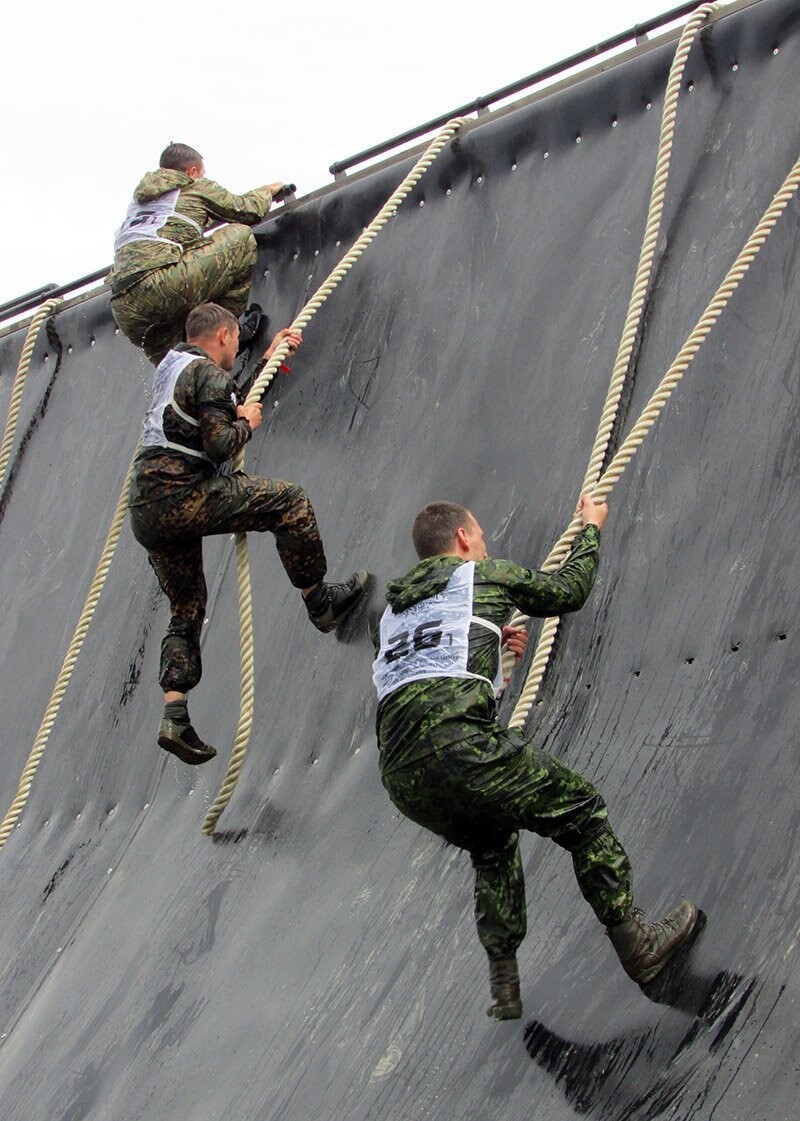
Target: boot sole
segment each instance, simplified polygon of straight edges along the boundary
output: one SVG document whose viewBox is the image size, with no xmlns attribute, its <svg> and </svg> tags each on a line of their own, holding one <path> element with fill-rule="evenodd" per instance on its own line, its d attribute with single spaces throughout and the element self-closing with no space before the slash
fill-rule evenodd
<svg viewBox="0 0 800 1121">
<path fill-rule="evenodd" d="M 351 618 L 356 610 L 363 601 L 367 594 L 373 587 L 374 579 L 371 574 L 367 572 L 362 588 L 358 597 L 347 610 L 345 613 L 339 616 L 324 626 L 321 626 L 312 620 L 312 623 L 320 633 L 326 634 L 345 629 L 345 625 Z"/>
<path fill-rule="evenodd" d="M 216 757 L 217 752 L 213 747 L 209 747 L 207 751 L 198 751 L 187 746 L 159 736 L 158 744 L 161 749 L 173 755 L 186 764 L 198 766 Z"/>
</svg>

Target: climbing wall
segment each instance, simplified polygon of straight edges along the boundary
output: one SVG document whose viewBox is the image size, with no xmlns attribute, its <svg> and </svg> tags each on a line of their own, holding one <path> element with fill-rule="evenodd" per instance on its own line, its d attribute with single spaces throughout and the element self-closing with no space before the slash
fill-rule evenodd
<svg viewBox="0 0 800 1121">
<path fill-rule="evenodd" d="M 796 361 L 800 342 L 800 208 L 794 199 L 612 497 L 599 581 L 586 609 L 566 622 L 528 725 L 534 740 L 597 782 L 634 863 L 638 904 L 656 912 L 686 891 L 708 911 L 708 925 L 681 979 L 650 999 L 625 978 L 574 883 L 567 854 L 532 836 L 524 838 L 530 929 L 520 955 L 525 1010 L 521 1022 L 488 1023 L 485 958 L 472 929 L 470 861 L 398 816 L 376 773 L 369 646 L 314 633 L 280 569 L 271 538 L 251 537 L 256 657 L 254 732 L 239 785 L 212 841 L 199 828 L 221 780 L 238 710 L 238 630 L 232 541 L 212 540 L 205 549 L 209 594 L 203 681 L 192 699 L 193 718 L 222 758 L 194 772 L 157 750 L 158 654 L 167 614 L 141 550 L 125 530 L 27 804 L 0 856 L 0 1115 L 5 1120 L 341 1121 L 656 1119 L 795 1121 L 798 1084 L 797 683 L 800 670 L 794 565 L 800 523 Z M 464 501 L 485 525 L 490 552 L 535 565 L 568 522 L 600 416 L 641 243 L 672 45 L 662 46 L 566 89 L 485 119 L 447 149 L 312 322 L 290 376 L 280 376 L 265 400 L 265 423 L 247 449 L 247 469 L 303 482 L 319 514 L 334 578 L 364 564 L 383 580 L 411 564 L 410 521 L 427 499 Z M 60 312 L 36 345 L 0 509 L 3 812 L 12 800 L 91 580 L 148 402 L 150 367 L 115 330 L 105 297 Z M 673 169 L 644 327 L 613 443 L 625 435 L 799 153 L 800 15 L 793 0 L 764 0 L 715 22 L 691 51 L 679 107 Z M 261 226 L 256 292 L 276 329 L 289 321 L 403 177 L 412 159 L 343 183 Z M 0 341 L 0 416 L 5 416 L 23 332 Z"/>
</svg>

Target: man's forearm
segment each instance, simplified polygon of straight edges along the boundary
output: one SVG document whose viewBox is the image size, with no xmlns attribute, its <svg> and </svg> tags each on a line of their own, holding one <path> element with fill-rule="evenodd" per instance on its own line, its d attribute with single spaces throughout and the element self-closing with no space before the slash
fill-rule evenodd
<svg viewBox="0 0 800 1121">
<path fill-rule="evenodd" d="M 598 564 L 600 531 L 595 525 L 589 525 L 578 534 L 568 557 L 556 572 L 548 573 L 538 570 L 517 570 L 524 575 L 509 588 L 516 608 L 531 616 L 538 617 L 563 614 L 580 609 L 586 601 L 594 583 Z"/>
<path fill-rule="evenodd" d="M 224 221 L 253 225 L 262 220 L 270 208 L 272 200 L 270 192 L 265 188 L 259 188 L 238 196 L 210 180 L 204 183 L 201 193 L 203 200 L 209 212 L 214 216 Z"/>
</svg>

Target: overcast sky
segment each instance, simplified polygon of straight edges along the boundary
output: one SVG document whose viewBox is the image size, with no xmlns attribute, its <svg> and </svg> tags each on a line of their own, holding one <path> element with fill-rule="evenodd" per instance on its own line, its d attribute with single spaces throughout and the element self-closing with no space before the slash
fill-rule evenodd
<svg viewBox="0 0 800 1121">
<path fill-rule="evenodd" d="M 5 218 L 0 273 L 0 303 L 49 282 L 62 284 L 109 264 L 113 237 L 138 179 L 157 165 L 160 151 L 170 139 L 190 143 L 204 154 L 208 176 L 239 192 L 274 180 L 294 180 L 301 195 L 330 182 L 329 164 L 677 6 L 676 0 L 613 0 L 445 2 L 391 6 L 365 0 L 271 4 L 240 0 L 232 4 L 177 0 L 73 0 L 35 4 L 16 1 L 3 15 L 5 48 L 0 80 L 4 110 L 5 170 L 1 180 Z"/>
</svg>

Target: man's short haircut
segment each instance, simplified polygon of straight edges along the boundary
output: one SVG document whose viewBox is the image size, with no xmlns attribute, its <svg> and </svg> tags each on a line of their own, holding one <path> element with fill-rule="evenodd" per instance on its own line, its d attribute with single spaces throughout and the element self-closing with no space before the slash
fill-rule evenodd
<svg viewBox="0 0 800 1121">
<path fill-rule="evenodd" d="M 193 309 L 187 317 L 185 325 L 186 338 L 189 340 L 206 338 L 213 334 L 220 326 L 238 327 L 238 320 L 230 311 L 214 303 L 204 303 Z"/>
<path fill-rule="evenodd" d="M 197 150 L 185 144 L 171 142 L 161 154 L 159 164 L 160 168 L 184 172 L 194 166 L 200 167 L 203 163 L 203 158 Z"/>
<path fill-rule="evenodd" d="M 418 557 L 422 559 L 444 553 L 451 549 L 458 529 L 470 527 L 474 520 L 468 509 L 463 506 L 450 502 L 434 502 L 425 506 L 416 517 L 412 529 L 412 538 Z"/>
</svg>

